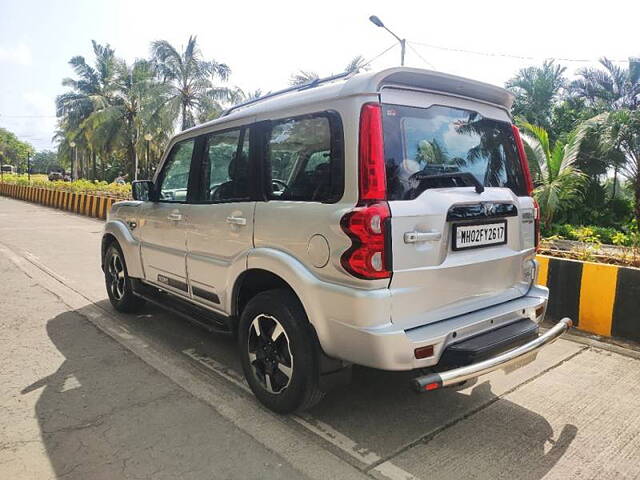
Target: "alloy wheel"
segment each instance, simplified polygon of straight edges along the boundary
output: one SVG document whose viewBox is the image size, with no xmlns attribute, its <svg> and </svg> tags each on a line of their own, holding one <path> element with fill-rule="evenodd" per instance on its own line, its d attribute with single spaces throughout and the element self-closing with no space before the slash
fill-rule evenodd
<svg viewBox="0 0 640 480">
<path fill-rule="evenodd" d="M 108 266 L 108 278 L 109 288 L 114 298 L 118 301 L 124 297 L 125 291 L 125 277 L 124 266 L 122 260 L 118 254 L 114 253 L 111 257 Z"/>
<path fill-rule="evenodd" d="M 275 317 L 265 314 L 260 314 L 254 318 L 249 329 L 248 344 L 248 350 L 249 362 L 256 378 L 269 393 L 278 394 L 282 392 L 287 388 L 291 381 L 293 369 L 293 356 L 291 352 L 289 339 L 283 327 Z"/>
</svg>

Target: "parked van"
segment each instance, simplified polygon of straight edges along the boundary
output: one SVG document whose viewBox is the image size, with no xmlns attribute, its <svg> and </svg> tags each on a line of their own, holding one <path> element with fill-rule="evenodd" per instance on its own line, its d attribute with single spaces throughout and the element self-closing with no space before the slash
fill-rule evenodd
<svg viewBox="0 0 640 480">
<path fill-rule="evenodd" d="M 5 164 L 0 166 L 2 173 L 14 174 L 16 173 L 16 169 L 14 166 L 7 164 Z"/>
<path fill-rule="evenodd" d="M 392 68 L 383 71 L 341 75 L 290 88 L 232 108 L 217 119 L 183 132 L 173 138 L 153 180 L 133 182 L 133 201 L 115 203 L 106 222 L 101 254 L 108 295 L 115 309 L 130 312 L 149 300 L 212 330 L 235 334 L 246 380 L 259 400 L 275 412 L 289 412 L 311 407 L 333 386 L 348 381 L 353 364 L 388 370 L 416 372 L 412 385 L 419 393 L 459 384 L 495 369 L 515 368 L 534 359 L 537 351 L 560 336 L 572 324 L 568 318 L 539 335 L 549 291 L 537 283 L 538 208 L 531 195 L 533 187 L 520 135 L 510 116 L 513 94 L 499 87 L 447 74 L 410 68 Z"/>
</svg>

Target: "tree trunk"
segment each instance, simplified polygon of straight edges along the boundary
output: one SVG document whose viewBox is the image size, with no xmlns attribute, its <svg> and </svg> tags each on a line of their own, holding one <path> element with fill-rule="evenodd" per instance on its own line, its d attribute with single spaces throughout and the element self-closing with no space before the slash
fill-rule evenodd
<svg viewBox="0 0 640 480">
<path fill-rule="evenodd" d="M 136 157 L 137 153 L 136 152 L 135 146 L 133 143 L 129 143 L 128 150 L 128 159 L 129 163 L 128 168 L 128 172 L 129 176 L 128 181 L 132 181 L 135 177 L 135 173 Z"/>
<path fill-rule="evenodd" d="M 610 199 L 614 200 L 616 196 L 617 179 L 618 175 L 618 167 L 617 164 L 614 168 L 613 188 L 612 191 L 612 198 Z"/>
<path fill-rule="evenodd" d="M 638 172 L 634 180 L 635 186 L 634 184 L 635 202 L 635 215 L 636 221 L 638 226 L 640 226 L 640 172 Z"/>
<path fill-rule="evenodd" d="M 182 106 L 182 130 L 186 130 L 189 126 L 187 120 L 187 105 L 183 103 Z"/>
<path fill-rule="evenodd" d="M 97 180 L 97 163 L 96 165 L 97 160 L 95 151 L 92 150 L 92 180 Z"/>
</svg>

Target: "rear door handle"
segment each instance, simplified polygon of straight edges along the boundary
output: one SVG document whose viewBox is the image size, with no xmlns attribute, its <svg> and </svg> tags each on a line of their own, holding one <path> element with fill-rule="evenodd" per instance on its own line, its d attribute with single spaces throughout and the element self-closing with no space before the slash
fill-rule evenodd
<svg viewBox="0 0 640 480">
<path fill-rule="evenodd" d="M 170 213 L 167 218 L 171 221 L 181 221 L 183 217 L 182 216 L 180 213 L 172 212 L 174 213 Z"/>
<path fill-rule="evenodd" d="M 241 217 L 230 216 L 226 218 L 226 222 L 230 224 L 246 226 L 247 222 L 246 218 L 242 217 Z"/>
<path fill-rule="evenodd" d="M 433 241 L 437 241 L 441 240 L 442 236 L 441 232 L 435 231 L 430 231 L 422 232 L 414 231 L 412 232 L 406 232 L 404 235 L 404 242 L 408 244 L 415 243 L 419 243 Z"/>
</svg>

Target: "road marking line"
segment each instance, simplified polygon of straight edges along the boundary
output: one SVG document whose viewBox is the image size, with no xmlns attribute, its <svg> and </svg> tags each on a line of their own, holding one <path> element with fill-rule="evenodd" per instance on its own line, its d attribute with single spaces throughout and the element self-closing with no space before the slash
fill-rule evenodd
<svg viewBox="0 0 640 480">
<path fill-rule="evenodd" d="M 379 465 L 375 468 L 373 470 L 392 480 L 419 480 L 419 478 L 407 472 L 388 461 Z"/>
<path fill-rule="evenodd" d="M 320 437 L 335 447 L 367 466 L 373 465 L 383 459 L 378 454 L 362 446 L 346 435 L 325 423 L 308 414 L 302 413 L 290 416 L 290 418 L 314 434 Z M 239 375 L 234 370 L 227 367 L 210 357 L 197 353 L 195 349 L 191 348 L 181 351 L 185 355 L 233 383 L 243 390 L 253 395 L 245 379 Z M 416 478 L 388 461 L 383 463 L 385 471 L 379 471 L 383 475 L 388 476 L 386 472 L 391 472 L 395 475 L 399 473 L 405 476 L 389 476 L 390 480 Z M 379 466 L 373 470 L 378 470 Z"/>
<path fill-rule="evenodd" d="M 292 418 L 296 421 L 312 432 L 321 437 L 336 447 L 352 456 L 361 462 L 368 466 L 380 461 L 381 457 L 377 454 L 361 446 L 356 442 L 347 436 L 325 423 L 316 419 L 310 415 L 301 413 Z"/>
<path fill-rule="evenodd" d="M 182 351 L 182 353 L 223 377 L 248 393 L 252 394 L 250 389 L 244 378 L 239 376 L 232 370 L 216 361 L 212 358 L 205 355 L 198 354 L 193 347 Z"/>
</svg>

